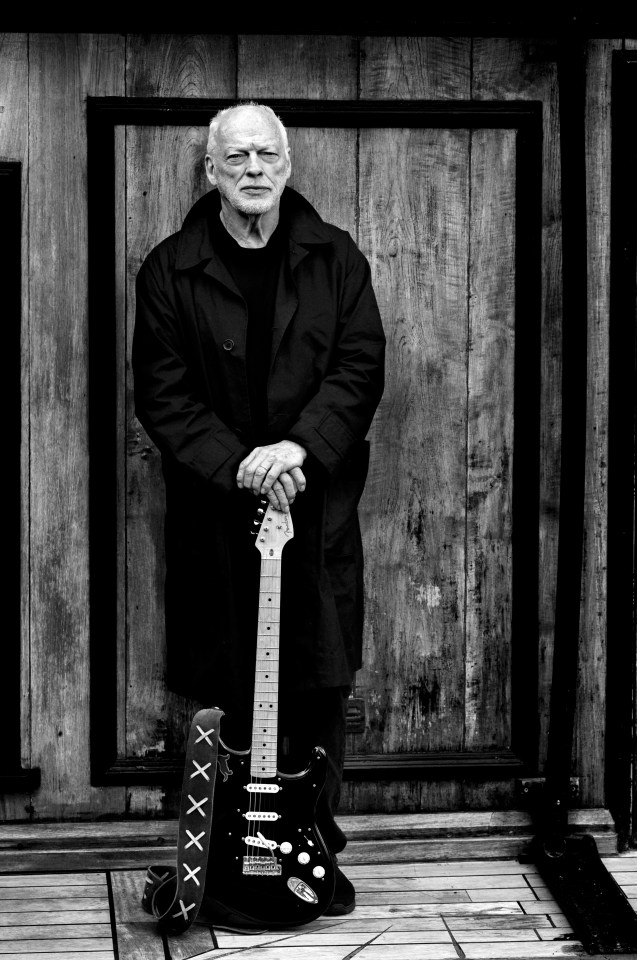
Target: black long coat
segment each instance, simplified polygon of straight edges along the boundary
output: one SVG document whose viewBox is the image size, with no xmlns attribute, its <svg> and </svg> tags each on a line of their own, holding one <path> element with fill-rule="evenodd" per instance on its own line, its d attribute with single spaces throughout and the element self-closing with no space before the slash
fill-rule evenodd
<svg viewBox="0 0 637 960">
<path fill-rule="evenodd" d="M 204 702 L 250 702 L 256 632 L 259 555 L 249 534 L 257 503 L 253 494 L 236 489 L 237 466 L 255 445 L 246 374 L 247 308 L 230 275 L 213 248 L 209 225 L 219 214 L 220 198 L 213 190 L 193 205 L 180 231 L 160 243 L 145 260 L 137 277 L 133 364 L 137 416 L 161 452 L 166 489 L 166 616 L 169 688 Z M 362 550 L 356 509 L 366 478 L 369 449 L 364 439 L 383 390 L 384 336 L 366 259 L 345 231 L 324 222 L 305 199 L 287 187 L 281 199 L 281 224 L 288 232 L 288 248 L 278 283 L 268 383 L 268 443 L 290 437 L 305 446 L 309 455 L 304 467 L 309 484 L 291 508 L 296 535 L 283 552 L 281 636 L 282 681 L 295 689 L 347 685 L 361 662 L 362 626 Z"/>
</svg>

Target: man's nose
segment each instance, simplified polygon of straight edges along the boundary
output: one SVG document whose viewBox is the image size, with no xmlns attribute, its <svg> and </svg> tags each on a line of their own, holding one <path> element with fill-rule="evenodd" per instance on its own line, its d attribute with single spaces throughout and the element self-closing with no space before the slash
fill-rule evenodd
<svg viewBox="0 0 637 960">
<path fill-rule="evenodd" d="M 249 154 L 248 159 L 246 171 L 247 175 L 256 176 L 261 174 L 262 170 L 256 152 Z"/>
</svg>

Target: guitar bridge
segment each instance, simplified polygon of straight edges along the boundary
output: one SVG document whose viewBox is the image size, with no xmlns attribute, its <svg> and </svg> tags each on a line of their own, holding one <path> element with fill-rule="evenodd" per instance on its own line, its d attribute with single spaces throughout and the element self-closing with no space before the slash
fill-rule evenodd
<svg viewBox="0 0 637 960">
<path fill-rule="evenodd" d="M 244 875 L 279 876 L 283 873 L 281 865 L 277 860 L 264 857 L 243 856 L 243 868 L 242 872 Z"/>
</svg>

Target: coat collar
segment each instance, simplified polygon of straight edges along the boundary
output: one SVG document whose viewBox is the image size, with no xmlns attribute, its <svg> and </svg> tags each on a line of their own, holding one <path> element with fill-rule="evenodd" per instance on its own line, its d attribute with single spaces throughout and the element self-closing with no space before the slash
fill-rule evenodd
<svg viewBox="0 0 637 960">
<path fill-rule="evenodd" d="M 217 190 L 212 190 L 197 201 L 187 215 L 178 236 L 178 244 L 175 267 L 179 270 L 186 270 L 199 265 L 204 261 L 217 260 L 210 232 L 211 217 L 218 217 L 221 206 L 220 198 Z M 319 244 L 332 243 L 332 237 L 326 224 L 308 201 L 292 188 L 286 187 L 281 198 L 281 220 L 287 223 L 292 250 L 299 245 L 303 247 Z"/>
</svg>

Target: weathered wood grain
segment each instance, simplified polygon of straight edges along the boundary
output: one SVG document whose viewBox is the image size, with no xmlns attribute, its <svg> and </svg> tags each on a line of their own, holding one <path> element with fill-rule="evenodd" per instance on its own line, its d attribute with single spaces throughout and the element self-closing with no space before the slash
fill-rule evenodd
<svg viewBox="0 0 637 960">
<path fill-rule="evenodd" d="M 0 889 L 6 888 L 33 887 L 58 887 L 61 881 L 65 886 L 105 886 L 106 879 L 104 874 L 97 874 L 85 873 L 64 875 L 56 874 L 22 874 L 15 876 L 0 876 Z"/>
<path fill-rule="evenodd" d="M 87 952 L 79 948 L 77 952 L 72 948 L 68 950 L 65 948 L 63 954 L 65 960 L 114 960 L 114 954 L 112 950 L 99 950 Z M 33 950 L 29 949 L 27 953 L 11 951 L 11 956 L 24 956 L 31 960 L 51 960 L 51 956 L 59 958 L 60 954 L 49 950 L 43 952 L 38 949 Z"/>
<path fill-rule="evenodd" d="M 434 891 L 454 891 L 470 889 L 520 889 L 525 884 L 524 877 L 521 873 L 502 875 L 498 872 L 485 875 L 437 876 L 413 877 L 367 878 L 358 879 L 356 883 L 357 893 L 373 892 Z M 350 871 L 347 872 L 351 879 Z M 534 889 L 538 888 L 536 883 Z"/>
<path fill-rule="evenodd" d="M 412 36 L 365 36 L 361 40 L 360 75 L 360 97 L 368 99 L 469 99 L 471 79 L 471 39 L 464 37 L 457 38 Z"/>
<path fill-rule="evenodd" d="M 176 960 L 232 955 L 238 951 L 248 957 L 288 958 L 293 955 L 306 960 L 357 956 L 396 960 L 418 956 L 441 960 L 449 947 L 467 957 L 480 956 L 488 960 L 563 955 L 554 951 L 569 945 L 571 955 L 583 952 L 576 939 L 567 944 L 559 939 L 572 931 L 532 866 L 506 861 L 451 864 L 411 861 L 403 864 L 389 863 L 346 868 L 357 889 L 357 911 L 344 917 L 320 917 L 303 927 L 243 934 L 222 930 L 214 932 L 199 920 L 184 936 L 161 938 L 154 920 L 142 911 L 139 902 L 144 880 L 143 871 L 117 871 L 111 875 L 114 907 L 113 925 L 81 923 L 74 927 L 50 923 L 50 913 L 14 914 L 19 920 L 30 915 L 33 923 L 0 927 L 0 956 L 100 956 L 109 948 L 123 960 L 152 960 L 168 954 Z M 433 869 L 456 870 L 465 885 L 454 889 L 414 887 L 414 879 Z M 492 871 L 463 876 L 462 868 Z M 529 871 L 510 875 L 511 866 Z M 361 871 L 376 875 L 367 883 Z M 0 920 L 14 918 L 8 913 L 0 914 Z M 76 912 L 74 916 L 83 918 L 89 914 Z"/>
<path fill-rule="evenodd" d="M 34 747 L 33 762 L 42 770 L 42 786 L 35 800 L 35 817 L 76 816 L 123 809 L 123 791 L 95 790 L 89 785 L 89 662 L 88 557 L 87 284 L 86 133 L 85 96 L 123 94 L 122 38 L 116 34 L 99 36 L 51 34 L 35 34 L 29 38 L 29 162 L 31 170 L 28 213 L 29 253 L 27 262 L 30 326 L 30 599 L 31 674 L 33 683 L 32 733 Z"/>
<path fill-rule="evenodd" d="M 587 956 L 586 952 L 582 946 L 571 943 L 555 943 L 544 942 L 535 944 L 504 943 L 493 946 L 489 944 L 469 944 L 464 951 L 467 960 L 506 960 L 516 960 L 516 958 L 528 958 L 532 960 L 536 958 L 546 958 L 572 956 Z"/>
<path fill-rule="evenodd" d="M 37 941 L 44 939 L 50 940 L 65 941 L 72 938 L 82 938 L 88 940 L 108 939 L 108 943 L 104 945 L 110 947 L 112 942 L 110 922 L 102 923 L 75 923 L 71 929 L 68 924 L 51 924 L 39 923 L 30 925 L 6 927 L 0 927 L 0 942 L 11 941 L 34 941 L 37 933 Z"/>
<path fill-rule="evenodd" d="M 199 33 L 195 34 L 176 33 L 172 34 L 129 34 L 126 39 L 127 95 L 141 97 L 193 97 L 215 98 L 234 97 L 236 92 L 235 78 L 236 64 L 235 42 L 231 35 Z"/>
<path fill-rule="evenodd" d="M 141 906 L 141 898 L 145 881 L 145 871 L 113 871 L 112 876 L 113 904 L 118 953 L 120 960 L 164 960 L 164 948 L 156 919 L 144 911 Z M 175 960 L 196 956 L 214 948 L 214 944 L 210 931 L 207 926 L 196 924 L 180 937 L 167 937 L 170 954 Z"/>
<path fill-rule="evenodd" d="M 42 937 L 38 935 L 37 939 L 24 938 L 9 940 L 0 940 L 0 956 L 12 955 L 31 957 L 35 954 L 62 956 L 71 958 L 75 956 L 82 957 L 92 957 L 95 952 L 103 952 L 109 956 L 113 957 L 112 940 L 109 930 L 109 935 L 102 937 L 84 937 L 80 936 L 63 939 Z"/>
<path fill-rule="evenodd" d="M 22 324 L 20 357 L 9 358 L 11 363 L 20 362 L 21 406 L 21 424 L 22 436 L 20 456 L 23 495 L 20 504 L 11 503 L 10 510 L 20 512 L 22 536 L 20 548 L 20 581 L 22 588 L 20 600 L 20 636 L 6 639 L 11 644 L 20 643 L 21 719 L 21 764 L 27 769 L 31 764 L 30 708 L 31 694 L 29 682 L 30 668 L 29 621 L 29 548 L 28 535 L 29 499 L 28 495 L 29 473 L 29 380 L 30 370 L 28 352 L 29 335 L 28 284 L 22 281 Z M 29 236 L 25 220 L 28 198 L 28 39 L 26 34 L 0 34 L 0 160 L 22 163 L 22 208 L 23 224 L 21 244 L 21 258 L 23 264 L 27 263 Z M 10 820 L 22 818 L 30 804 L 29 796 L 5 793 L 0 798 L 0 817 Z M 10 562 L 15 563 L 17 558 L 12 557 Z"/>
<path fill-rule="evenodd" d="M 81 910 L 81 924 L 78 924 L 78 912 L 74 910 L 61 911 L 57 910 L 45 911 L 40 910 L 15 914 L 8 913 L 4 914 L 0 912 L 0 936 L 4 936 L 4 931 L 7 927 L 7 935 L 11 936 L 18 927 L 41 925 L 51 928 L 69 925 L 85 927 L 91 925 L 110 927 L 110 915 L 107 903 L 103 909 L 87 910 Z"/>
<path fill-rule="evenodd" d="M 538 715 L 540 732 L 539 754 L 541 764 L 545 761 L 552 674 L 559 507 L 561 422 L 561 365 L 562 313 L 560 156 L 556 48 L 524 38 L 474 38 L 473 46 L 472 96 L 479 100 L 539 100 L 543 103 L 542 218 L 542 271 L 540 459 L 539 584 Z"/>
<path fill-rule="evenodd" d="M 467 421 L 466 544 L 467 581 L 466 585 L 465 700 L 465 748 L 469 750 L 511 747 L 511 678 L 512 496 L 516 266 L 515 220 L 516 216 L 515 131 L 477 130 L 471 132 L 471 207 L 469 231 Z"/>
<path fill-rule="evenodd" d="M 364 666 L 357 679 L 356 693 L 365 697 L 368 705 L 368 729 L 359 742 L 361 752 L 461 748 L 463 720 L 464 510 L 457 500 L 465 485 L 466 375 L 465 371 L 467 255 L 465 226 L 468 209 L 468 137 L 466 131 L 388 130 L 361 130 L 360 244 L 368 257 L 388 341 L 386 390 L 370 434 L 373 453 L 367 485 L 360 510 L 367 561 L 367 612 Z"/>
<path fill-rule="evenodd" d="M 104 910 L 109 906 L 106 896 L 85 897 L 78 900 L 74 892 L 72 897 L 48 898 L 42 902 L 43 911 L 48 914 L 60 912 L 74 912 L 78 921 L 81 922 L 85 911 L 92 912 L 98 910 Z M 23 899 L 11 900 L 0 898 L 0 913 L 7 914 L 18 914 L 27 913 L 31 914 L 37 912 L 34 901 Z"/>
<path fill-rule="evenodd" d="M 357 233 L 357 131 L 353 129 L 315 128 L 289 128 L 288 135 L 291 153 L 292 169 L 289 185 L 301 193 L 317 210 L 323 219 L 346 230 L 356 239 Z"/>
<path fill-rule="evenodd" d="M 65 885 L 62 877 L 58 879 L 58 884 L 54 886 L 32 886 L 4 887 L 2 891 L 3 900 L 15 900 L 26 901 L 33 900 L 42 902 L 50 899 L 69 898 L 73 897 L 77 898 L 81 909 L 81 901 L 85 898 L 94 898 L 102 895 L 106 896 L 106 888 L 101 885 L 86 884 L 82 885 Z"/>
<path fill-rule="evenodd" d="M 357 38 L 350 36 L 240 34 L 238 38 L 237 71 L 237 94 L 238 98 L 353 99 L 357 98 L 357 69 L 358 47 Z"/>
<path fill-rule="evenodd" d="M 608 611 L 607 594 L 608 488 L 609 384 L 611 226 L 610 221 L 611 158 L 611 78 L 613 50 L 620 47 L 619 40 L 589 40 L 586 46 L 586 191 L 588 258 L 588 307 L 587 340 L 588 378 L 584 536 L 580 630 L 588 641 L 580 646 L 576 719 L 576 750 L 582 805 L 592 804 L 605 793 L 606 652 Z"/>
</svg>

